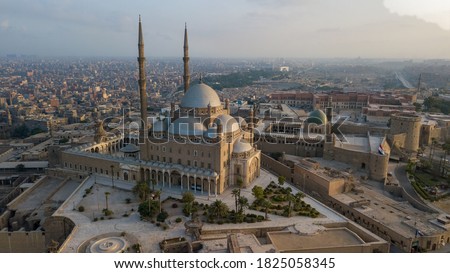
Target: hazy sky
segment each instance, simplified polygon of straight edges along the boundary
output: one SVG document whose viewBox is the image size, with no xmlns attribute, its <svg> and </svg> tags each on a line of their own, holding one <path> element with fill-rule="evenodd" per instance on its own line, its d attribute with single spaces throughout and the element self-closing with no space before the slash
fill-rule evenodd
<svg viewBox="0 0 450 273">
<path fill-rule="evenodd" d="M 49 56 L 137 56 L 137 32 L 138 14 L 142 16 L 144 31 L 146 57 L 181 56 L 184 26 L 187 21 L 189 33 L 190 53 L 192 57 L 353 57 L 374 58 L 382 57 L 393 58 L 450 58 L 450 1 L 444 0 L 163 0 L 0 0 L 0 57 L 10 53 Z"/>
</svg>

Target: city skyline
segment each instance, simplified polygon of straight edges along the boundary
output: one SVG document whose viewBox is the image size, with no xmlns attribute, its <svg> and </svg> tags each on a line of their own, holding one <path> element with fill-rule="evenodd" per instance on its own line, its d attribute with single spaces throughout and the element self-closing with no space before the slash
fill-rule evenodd
<svg viewBox="0 0 450 273">
<path fill-rule="evenodd" d="M 275 1 L 271 0 L 259 1 L 250 0 L 244 1 L 210 2 L 202 0 L 192 1 L 174 1 L 158 3 L 154 1 L 137 1 L 125 4 L 118 1 L 102 1 L 93 3 L 86 1 L 0 1 L 0 32 L 5 42 L 0 45 L 0 55 L 19 54 L 46 56 L 108 56 L 112 57 L 135 56 L 138 15 L 142 15 L 148 57 L 181 57 L 184 23 L 187 22 L 191 39 L 191 56 L 236 58 L 247 57 L 343 58 L 406 58 L 419 59 L 450 58 L 450 23 L 447 19 L 450 12 L 450 4 L 442 0 L 422 1 L 388 0 L 374 0 L 368 1 L 344 0 L 337 3 L 326 0 L 320 1 Z"/>
</svg>

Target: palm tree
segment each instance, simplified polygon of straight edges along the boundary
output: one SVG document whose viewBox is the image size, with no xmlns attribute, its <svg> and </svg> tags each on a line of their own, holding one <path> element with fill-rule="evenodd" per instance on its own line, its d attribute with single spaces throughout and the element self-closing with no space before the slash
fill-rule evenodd
<svg viewBox="0 0 450 273">
<path fill-rule="evenodd" d="M 238 201 L 239 207 L 239 213 L 240 215 L 244 215 L 245 211 L 245 209 L 249 207 L 249 202 L 247 198 L 243 196 L 241 196 Z"/>
<path fill-rule="evenodd" d="M 107 212 L 109 209 L 108 200 L 108 196 L 112 193 L 108 192 L 103 193 L 105 194 L 106 208 Z"/>
<path fill-rule="evenodd" d="M 292 207 L 292 201 L 294 201 L 294 196 L 292 194 L 288 193 L 286 196 L 286 198 L 288 202 L 288 217 L 291 217 Z"/>
<path fill-rule="evenodd" d="M 229 208 L 228 207 L 222 200 L 215 200 L 211 205 L 209 210 L 210 214 L 218 220 L 219 219 L 221 219 L 227 216 Z"/>
<path fill-rule="evenodd" d="M 154 192 L 155 186 L 157 183 L 156 179 L 151 179 L 150 181 L 152 185 L 152 189 Z"/>
<path fill-rule="evenodd" d="M 136 185 L 133 187 L 132 192 L 138 196 L 141 202 L 147 200 L 150 190 L 149 185 L 145 182 L 136 182 Z"/>
<path fill-rule="evenodd" d="M 161 195 L 162 191 L 160 190 L 158 190 L 154 192 L 154 197 L 158 198 L 159 206 L 159 212 L 160 214 L 162 210 L 161 205 Z"/>
<path fill-rule="evenodd" d="M 239 211 L 238 210 L 238 201 L 240 197 L 240 189 L 233 189 L 232 191 L 232 195 L 235 199 L 235 212 Z"/>
<path fill-rule="evenodd" d="M 268 210 L 272 204 L 271 203 L 271 202 L 266 199 L 263 199 L 261 204 L 260 204 L 265 210 L 265 220 L 269 219 L 268 218 Z"/>
</svg>

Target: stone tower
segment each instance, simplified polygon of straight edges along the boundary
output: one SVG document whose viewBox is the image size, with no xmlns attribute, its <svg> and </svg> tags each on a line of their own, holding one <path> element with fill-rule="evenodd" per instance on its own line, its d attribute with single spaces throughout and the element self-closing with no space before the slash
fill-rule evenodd
<svg viewBox="0 0 450 273">
<path fill-rule="evenodd" d="M 184 42 L 184 47 L 183 45 L 184 53 L 183 61 L 184 63 L 184 73 L 183 77 L 184 83 L 184 93 L 186 93 L 189 88 L 190 84 L 189 64 L 189 56 L 188 49 L 189 51 L 188 44 L 187 26 L 185 23 Z"/>
<path fill-rule="evenodd" d="M 407 152 L 417 152 L 419 145 L 419 141 L 421 125 L 421 117 L 413 114 L 409 114 L 399 113 L 391 116 L 391 120 L 390 131 L 391 135 L 405 134 L 404 142 L 403 147 Z"/>
</svg>

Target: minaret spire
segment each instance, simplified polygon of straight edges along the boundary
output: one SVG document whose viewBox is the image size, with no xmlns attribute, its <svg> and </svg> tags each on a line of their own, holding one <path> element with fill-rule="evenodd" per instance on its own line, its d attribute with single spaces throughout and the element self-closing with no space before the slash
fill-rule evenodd
<svg viewBox="0 0 450 273">
<path fill-rule="evenodd" d="M 184 93 L 186 93 L 189 88 L 190 82 L 189 66 L 189 62 L 188 43 L 187 24 L 185 23 L 184 42 L 184 48 L 183 46 L 184 51 L 184 55 L 183 59 L 184 65 L 184 73 L 183 77 L 184 83 Z"/>
<path fill-rule="evenodd" d="M 146 82 L 145 64 L 144 49 L 144 44 L 142 30 L 141 16 L 139 14 L 139 22 L 138 45 L 138 54 L 139 54 L 137 59 L 139 64 L 139 78 L 138 82 L 139 86 L 140 101 L 141 123 L 142 128 L 141 132 L 145 132 L 148 128 L 147 127 L 147 105 Z M 146 134 L 141 135 L 144 137 Z"/>
</svg>

